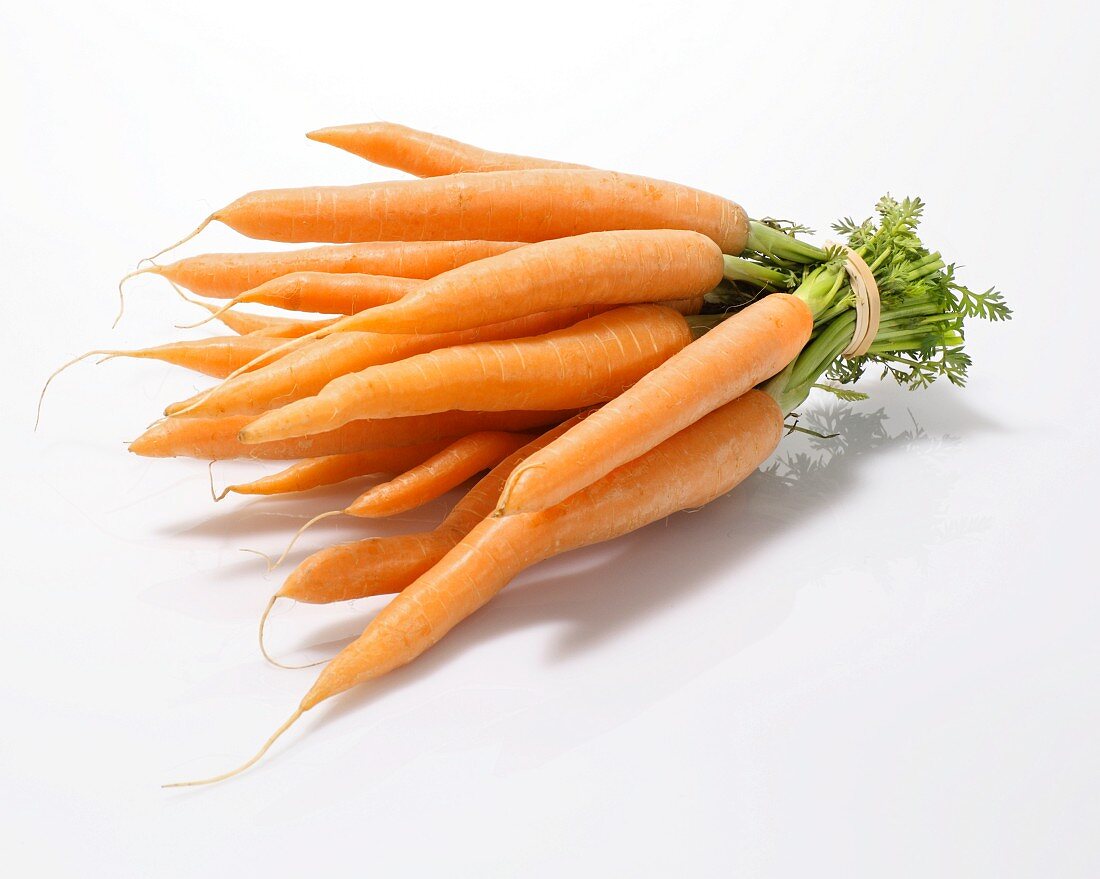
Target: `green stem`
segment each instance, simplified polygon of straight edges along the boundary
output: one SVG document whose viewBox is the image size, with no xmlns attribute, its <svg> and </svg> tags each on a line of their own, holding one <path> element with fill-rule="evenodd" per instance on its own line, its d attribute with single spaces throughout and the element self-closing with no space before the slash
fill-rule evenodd
<svg viewBox="0 0 1100 879">
<path fill-rule="evenodd" d="M 809 265 L 822 262 L 827 258 L 824 250 L 757 221 L 750 221 L 750 230 L 745 250 L 755 252 L 776 259 Z"/>
<path fill-rule="evenodd" d="M 755 262 L 728 255 L 723 255 L 724 267 L 723 277 L 729 282 L 745 282 L 766 288 L 786 290 L 792 288 L 795 283 L 795 278 L 792 272 L 783 269 L 767 267 Z"/>
</svg>

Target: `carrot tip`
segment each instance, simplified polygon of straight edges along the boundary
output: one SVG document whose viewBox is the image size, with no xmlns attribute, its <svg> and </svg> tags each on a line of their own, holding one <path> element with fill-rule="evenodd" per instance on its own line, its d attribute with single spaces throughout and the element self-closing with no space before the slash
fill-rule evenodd
<svg viewBox="0 0 1100 879">
<path fill-rule="evenodd" d="M 287 670 L 301 670 L 324 664 L 330 660 L 325 659 L 299 665 L 288 665 L 275 660 L 267 651 L 264 638 L 266 623 L 276 601 L 281 597 L 277 592 L 269 601 L 260 619 L 258 635 L 260 651 L 267 662 L 276 667 Z"/>
<path fill-rule="evenodd" d="M 215 503 L 219 502 L 226 497 L 228 493 L 232 491 L 236 486 L 230 485 L 224 488 L 222 492 L 217 493 L 214 486 L 213 473 L 213 468 L 215 461 L 211 460 L 208 466 L 209 485 L 212 498 Z"/>
<path fill-rule="evenodd" d="M 268 571 L 269 573 L 279 567 L 285 560 L 299 539 L 306 530 L 316 523 L 324 519 L 343 514 L 344 510 L 333 510 L 317 515 L 305 523 L 295 534 L 283 552 L 273 564 L 270 563 L 270 559 L 262 553 L 256 553 L 267 558 L 269 562 Z M 256 551 L 244 550 L 254 552 Z"/>
<path fill-rule="evenodd" d="M 276 565 L 272 563 L 271 556 L 258 550 L 247 548 L 240 548 L 239 551 L 257 556 L 261 558 L 266 562 L 267 568 L 267 572 L 270 573 L 274 569 Z"/>
<path fill-rule="evenodd" d="M 150 273 L 153 269 L 141 269 L 139 262 L 139 268 L 123 276 L 120 280 L 118 285 L 119 305 L 119 310 L 112 324 L 112 329 L 116 328 L 124 313 L 125 302 L 123 286 L 126 281 L 141 274 Z"/>
<path fill-rule="evenodd" d="M 237 768 L 219 775 L 203 779 L 163 784 L 162 788 L 174 788 L 200 786 L 216 783 L 240 774 L 259 761 L 266 753 L 278 738 L 300 718 L 306 709 L 299 707 L 268 739 L 254 756 Z"/>
<path fill-rule="evenodd" d="M 97 355 L 107 355 L 106 359 L 126 353 L 99 349 L 94 349 L 70 360 L 55 370 L 47 379 L 40 393 L 36 410 L 36 417 L 34 425 L 34 431 L 36 432 L 40 422 L 45 395 L 50 385 L 56 376 L 69 367 L 89 357 Z"/>
<path fill-rule="evenodd" d="M 166 247 L 149 257 L 146 257 L 143 261 L 153 262 L 159 257 L 168 252 L 181 246 L 195 237 L 217 218 L 216 213 L 210 215 L 206 218 L 190 233 L 174 243 Z"/>
</svg>

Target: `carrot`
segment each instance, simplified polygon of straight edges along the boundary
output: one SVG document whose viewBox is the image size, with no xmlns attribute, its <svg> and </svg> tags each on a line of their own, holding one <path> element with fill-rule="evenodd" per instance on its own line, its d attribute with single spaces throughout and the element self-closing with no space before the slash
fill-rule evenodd
<svg viewBox="0 0 1100 879">
<path fill-rule="evenodd" d="M 434 134 L 387 122 L 378 122 L 330 127 L 307 133 L 307 138 L 345 150 L 376 164 L 401 170 L 419 177 L 434 177 L 466 172 L 506 171 L 539 168 L 583 169 L 587 166 L 489 151 Z"/>
<path fill-rule="evenodd" d="M 725 253 L 738 254 L 744 249 L 750 229 L 744 210 L 732 201 L 675 183 L 605 171 L 565 169 L 532 169 L 454 175 L 418 180 L 355 185 L 255 191 L 214 212 L 182 243 L 216 220 L 249 237 L 284 242 L 371 242 L 479 239 L 536 242 L 597 231 L 631 229 L 690 229 L 710 237 Z M 397 271 L 357 269 L 388 274 L 405 274 Z"/>
<path fill-rule="evenodd" d="M 379 677 L 415 659 L 446 635 L 449 630 L 489 601 L 520 571 L 542 560 L 574 548 L 612 539 L 683 509 L 701 506 L 730 490 L 764 461 L 781 439 L 783 416 L 777 404 L 766 394 L 754 391 L 708 414 L 694 424 L 555 507 L 514 517 L 485 519 L 437 563 L 384 607 L 359 637 L 331 660 L 295 711 L 251 760 L 232 772 L 189 784 L 219 781 L 253 765 L 291 724 L 316 705 L 357 685 Z"/>
<path fill-rule="evenodd" d="M 425 282 L 417 291 L 398 302 L 348 316 L 328 330 L 349 329 L 395 333 L 452 331 L 506 320 L 528 314 L 576 305 L 624 304 L 699 297 L 713 289 L 722 278 L 723 256 L 714 243 L 696 232 L 677 230 L 634 230 L 601 232 L 543 242 L 463 266 Z"/>
<path fill-rule="evenodd" d="M 528 259 L 508 259 L 509 253 L 487 258 L 436 277 L 401 301 L 348 316 L 331 325 L 264 354 L 229 377 L 252 371 L 316 339 L 333 333 L 357 330 L 397 333 L 430 333 L 464 329 L 573 305 L 623 304 L 699 297 L 715 287 L 723 275 L 724 258 L 712 242 L 697 233 L 680 230 L 646 230 L 590 234 L 518 249 L 518 254 L 534 251 Z"/>
<path fill-rule="evenodd" d="M 378 305 L 391 303 L 416 290 L 424 281 L 390 276 L 355 273 L 295 272 L 271 280 L 232 298 L 222 308 L 212 312 L 211 318 L 219 318 L 236 305 L 243 303 L 258 303 L 288 310 L 348 315 Z"/>
<path fill-rule="evenodd" d="M 380 518 L 409 511 L 439 497 L 458 486 L 477 473 L 493 467 L 533 439 L 530 434 L 496 431 L 482 431 L 463 437 L 402 473 L 392 480 L 370 488 L 345 509 L 346 514 L 359 517 Z"/>
<path fill-rule="evenodd" d="M 217 502 L 231 492 L 244 495 L 274 495 L 306 491 L 319 487 L 337 484 L 358 477 L 382 473 L 395 474 L 414 468 L 446 447 L 446 440 L 435 440 L 414 445 L 375 449 L 362 452 L 308 458 L 278 472 L 250 482 L 229 485 L 213 497 Z"/>
<path fill-rule="evenodd" d="M 551 442 L 588 413 L 582 413 L 537 437 L 499 463 L 466 494 L 436 528 L 429 532 L 369 538 L 323 549 L 306 558 L 289 576 L 272 600 L 282 597 L 315 604 L 335 602 L 401 591 L 442 557 L 492 511 L 502 486 L 511 470 L 527 456 Z"/>
<path fill-rule="evenodd" d="M 522 246 L 519 242 L 458 240 L 454 241 L 396 241 L 361 243 L 342 246 L 325 246 L 278 252 L 242 253 L 213 253 L 186 258 L 170 264 L 145 268 L 133 274 L 157 274 L 198 294 L 216 298 L 230 298 L 286 274 L 304 271 L 377 274 L 420 279 L 426 279 L 464 264 Z"/>
<path fill-rule="evenodd" d="M 560 330 L 532 337 L 443 348 L 336 378 L 318 394 L 266 413 L 240 431 L 240 440 L 245 443 L 267 442 L 331 430 L 362 418 L 390 418 L 456 410 L 481 411 L 582 408 L 611 399 L 687 345 L 693 336 L 683 316 L 658 305 L 635 305 L 612 310 Z"/>
<path fill-rule="evenodd" d="M 281 343 L 280 339 L 261 336 L 217 336 L 169 343 L 153 347 L 138 349 L 102 349 L 89 352 L 78 359 L 92 355 L 103 355 L 105 360 L 120 357 L 157 360 L 217 378 L 222 378 L 256 357 L 270 351 Z"/>
<path fill-rule="evenodd" d="M 335 322 L 335 319 L 317 320 L 305 320 L 273 315 L 262 315 L 234 310 L 230 311 L 198 300 L 187 300 L 203 307 L 220 322 L 232 331 L 241 335 L 261 335 L 273 338 L 294 338 Z"/>
<path fill-rule="evenodd" d="M 178 342 L 142 349 L 95 349 L 75 357 L 59 367 L 49 375 L 40 393 L 35 424 L 39 423 L 44 398 L 51 383 L 59 374 L 75 364 L 93 356 L 103 356 L 101 362 L 119 357 L 158 360 L 222 379 L 259 356 L 275 350 L 281 343 L 280 339 L 257 336 L 218 336 L 202 339 Z"/>
<path fill-rule="evenodd" d="M 516 469 L 502 492 L 499 514 L 531 512 L 553 506 L 628 461 L 634 459 L 714 409 L 745 393 L 748 389 L 783 370 L 796 357 L 811 336 L 814 316 L 802 299 L 788 294 L 773 294 L 729 318 L 640 380 L 629 390 Z"/>
<path fill-rule="evenodd" d="M 346 508 L 327 511 L 313 517 L 297 530 L 286 547 L 274 562 L 269 559 L 269 571 L 281 565 L 306 530 L 321 520 L 344 514 L 367 518 L 379 518 L 411 510 L 436 498 L 476 473 L 494 465 L 531 439 L 529 435 L 497 431 L 484 431 L 461 438 L 428 461 L 424 461 L 392 482 L 378 486 L 382 492 L 367 491 Z"/>
<path fill-rule="evenodd" d="M 573 413 L 567 412 L 524 411 L 520 412 L 451 412 L 405 418 L 353 422 L 337 430 L 304 438 L 247 446 L 237 441 L 237 434 L 253 416 L 197 417 L 177 417 L 164 419 L 151 427 L 129 445 L 130 452 L 147 457 L 167 457 L 180 456 L 211 460 L 246 458 L 273 460 L 307 458 L 364 451 L 390 446 L 410 445 L 439 438 L 456 437 L 480 430 L 525 430 L 561 422 Z"/>
<path fill-rule="evenodd" d="M 599 309 L 588 307 L 575 307 L 532 315 L 509 321 L 452 333 L 434 334 L 380 334 L 357 332 L 336 332 L 322 339 L 313 340 L 275 362 L 232 378 L 217 387 L 169 407 L 166 414 L 173 415 L 185 410 L 191 415 L 257 414 L 318 393 L 331 381 L 345 374 L 360 371 L 374 365 L 389 363 L 432 350 L 483 341 L 522 337 L 558 329 L 590 316 Z"/>
<path fill-rule="evenodd" d="M 287 322 L 278 324 L 273 323 L 267 327 L 255 330 L 254 334 L 285 340 L 301 338 L 316 332 L 334 324 L 338 318 L 296 320 L 272 316 L 271 320 L 278 320 Z M 219 315 L 218 319 L 221 320 L 224 315 Z M 257 315 L 248 315 L 250 319 Z"/>
</svg>

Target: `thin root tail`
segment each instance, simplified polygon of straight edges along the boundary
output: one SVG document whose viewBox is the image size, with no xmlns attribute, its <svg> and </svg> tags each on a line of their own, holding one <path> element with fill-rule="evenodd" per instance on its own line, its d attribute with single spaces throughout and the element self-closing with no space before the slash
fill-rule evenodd
<svg viewBox="0 0 1100 879">
<path fill-rule="evenodd" d="M 119 305 L 119 309 L 112 325 L 112 329 L 116 328 L 124 313 L 125 301 L 123 286 L 127 280 L 142 274 L 151 272 L 152 268 L 139 268 L 121 277 L 118 285 Z"/>
<path fill-rule="evenodd" d="M 189 324 L 176 324 L 175 329 L 191 329 L 200 327 L 218 318 L 239 302 L 236 298 L 215 309 L 210 310 L 210 314 L 199 321 Z M 187 301 L 198 304 L 203 304 L 184 296 L 181 291 L 181 295 Z"/>
<path fill-rule="evenodd" d="M 216 218 L 216 214 L 211 214 L 206 218 L 190 233 L 174 243 L 166 247 L 149 257 L 144 258 L 152 263 L 158 258 L 166 253 L 179 247 L 191 240 L 204 230 Z"/>
<path fill-rule="evenodd" d="M 324 664 L 330 660 L 322 660 L 300 665 L 290 665 L 282 663 L 273 658 L 267 650 L 265 642 L 265 631 L 267 620 L 274 606 L 280 596 L 277 592 L 269 601 L 260 619 L 258 633 L 259 647 L 262 655 L 267 662 L 276 667 L 287 670 L 301 670 Z"/>
<path fill-rule="evenodd" d="M 285 560 L 299 539 L 306 530 L 316 523 L 324 519 L 343 514 L 344 510 L 333 510 L 318 515 L 311 519 L 299 528 L 283 552 L 273 564 L 269 564 L 268 571 L 269 573 L 279 567 Z"/>
<path fill-rule="evenodd" d="M 119 356 L 125 356 L 131 352 L 103 349 L 94 349 L 70 360 L 55 370 L 47 379 L 41 391 L 37 406 L 34 430 L 36 431 L 40 422 L 44 397 L 48 388 L 56 376 L 69 367 L 87 358 L 98 355 L 105 355 L 104 360 Z"/>
<path fill-rule="evenodd" d="M 300 706 L 267 740 L 253 757 L 235 769 L 219 775 L 203 779 L 170 783 L 162 785 L 163 788 L 174 788 L 200 786 L 219 782 L 240 774 L 258 762 L 266 753 L 278 738 L 298 720 L 305 711 Z"/>
</svg>

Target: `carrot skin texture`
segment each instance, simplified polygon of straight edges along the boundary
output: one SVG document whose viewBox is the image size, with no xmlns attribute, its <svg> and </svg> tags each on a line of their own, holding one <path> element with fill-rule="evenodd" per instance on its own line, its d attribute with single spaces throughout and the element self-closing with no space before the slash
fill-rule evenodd
<svg viewBox="0 0 1100 879">
<path fill-rule="evenodd" d="M 443 241 L 400 241 L 370 242 L 336 246 L 323 246 L 279 252 L 241 253 L 211 253 L 187 258 L 148 270 L 196 293 L 214 298 L 231 298 L 283 275 L 303 271 L 376 274 L 419 279 L 426 279 L 464 264 L 523 246 L 521 242 L 463 240 Z"/>
<path fill-rule="evenodd" d="M 279 344 L 280 340 L 263 337 L 247 336 L 219 336 L 201 339 L 176 342 L 149 348 L 115 352 L 107 356 L 158 360 L 217 378 L 223 378 L 261 354 L 266 353 Z"/>
<path fill-rule="evenodd" d="M 640 455 L 706 414 L 783 370 L 796 357 L 810 337 L 813 326 L 812 313 L 802 300 L 788 294 L 772 294 L 717 326 L 643 378 L 630 389 L 516 469 L 502 492 L 499 512 L 505 515 L 534 511 L 553 506 L 628 461 Z"/>
<path fill-rule="evenodd" d="M 369 538 L 327 547 L 305 558 L 288 577 L 275 596 L 313 604 L 325 604 L 399 592 L 436 564 L 464 536 L 449 529 L 438 529 L 426 532 Z"/>
<path fill-rule="evenodd" d="M 535 242 L 598 231 L 622 229 L 692 229 L 712 239 L 726 253 L 737 255 L 744 249 L 749 230 L 746 212 L 732 201 L 675 183 L 599 170 L 534 169 L 451 175 L 418 180 L 363 184 L 352 186 L 253 191 L 214 213 L 211 217 L 249 237 L 284 242 L 366 242 L 482 239 Z"/>
<path fill-rule="evenodd" d="M 219 312 L 215 318 L 229 329 L 240 335 L 254 335 L 275 338 L 293 338 L 313 331 L 333 322 L 333 319 L 321 320 L 302 320 L 282 316 L 253 314 L 233 309 Z M 204 302 L 197 302 L 213 315 L 221 309 Z"/>
<path fill-rule="evenodd" d="M 610 400 L 691 342 L 691 331 L 681 314 L 658 305 L 634 305 L 608 311 L 566 328 L 538 336 L 444 348 L 336 378 L 318 394 L 266 413 L 242 430 L 240 438 L 244 443 L 265 442 L 327 431 L 358 419 L 400 417 L 452 410 L 478 411 L 581 408 Z"/>
<path fill-rule="evenodd" d="M 317 312 L 331 314 L 352 314 L 376 306 L 395 302 L 418 288 L 423 282 L 419 280 L 392 276 L 357 273 L 336 273 L 308 271 L 292 273 L 270 280 L 233 298 L 236 303 L 259 303 L 293 311 Z"/>
<path fill-rule="evenodd" d="M 276 595 L 308 603 L 328 603 L 401 591 L 438 561 L 492 511 L 508 473 L 527 456 L 548 444 L 588 413 L 582 413 L 539 436 L 500 462 L 467 493 L 433 531 L 415 534 L 368 538 L 325 548 L 306 558 L 289 576 Z"/>
<path fill-rule="evenodd" d="M 302 337 L 330 326 L 338 319 L 336 318 L 316 320 L 311 319 L 303 320 L 290 320 L 283 324 L 273 325 L 255 330 L 253 334 L 265 336 L 285 341 Z M 231 310 L 224 313 L 230 314 Z"/>
<path fill-rule="evenodd" d="M 468 435 L 424 458 L 390 481 L 374 486 L 358 497 L 344 512 L 357 517 L 378 518 L 400 514 L 421 506 L 455 488 L 477 473 L 492 468 L 534 439 L 530 434 L 498 431 L 483 431 Z"/>
<path fill-rule="evenodd" d="M 447 444 L 442 439 L 421 444 L 310 458 L 300 461 L 281 471 L 247 483 L 230 485 L 224 491 L 244 495 L 272 495 L 300 492 L 335 484 L 359 477 L 383 473 L 400 473 L 416 466 L 440 451 Z"/>
<path fill-rule="evenodd" d="M 451 412 L 405 418 L 353 422 L 337 430 L 308 437 L 247 446 L 238 441 L 237 434 L 254 416 L 194 417 L 165 418 L 150 428 L 128 446 L 131 452 L 147 457 L 189 457 L 207 460 L 242 458 L 277 460 L 308 458 L 365 451 L 391 446 L 411 445 L 436 439 L 457 437 L 479 430 L 522 431 L 559 423 L 574 413 L 524 411 L 520 412 Z"/>
<path fill-rule="evenodd" d="M 233 378 L 211 391 L 205 391 L 190 399 L 168 407 L 169 416 L 195 403 L 188 414 L 203 415 L 258 414 L 317 394 L 332 381 L 345 374 L 357 372 L 372 366 L 394 362 L 425 352 L 457 345 L 527 336 L 552 331 L 589 317 L 602 309 L 591 307 L 573 307 L 451 333 L 433 334 L 380 334 L 360 332 L 335 332 L 286 355 L 271 364 Z"/>
<path fill-rule="evenodd" d="M 366 331 L 396 333 L 453 331 L 565 307 L 596 304 L 617 305 L 697 298 L 712 290 L 722 278 L 722 253 L 712 241 L 695 232 L 679 230 L 629 230 L 592 233 L 540 243 L 472 263 L 433 278 L 403 300 L 352 315 L 336 326 Z"/>
<path fill-rule="evenodd" d="M 507 171 L 540 168 L 585 169 L 587 166 L 517 155 L 489 151 L 438 135 L 387 122 L 377 122 L 330 127 L 307 133 L 309 139 L 342 149 L 376 164 L 400 170 L 419 177 L 435 177 L 467 172 Z"/>
<path fill-rule="evenodd" d="M 335 695 L 408 663 L 440 640 L 454 626 L 485 604 L 521 570 L 553 555 L 620 536 L 683 509 L 701 506 L 725 493 L 755 470 L 775 448 L 782 434 L 783 415 L 776 403 L 763 392 L 753 391 L 707 415 L 694 424 L 555 507 L 536 513 L 483 520 L 433 567 L 392 600 L 357 639 L 330 662 L 299 706 L 304 711 Z"/>
</svg>

